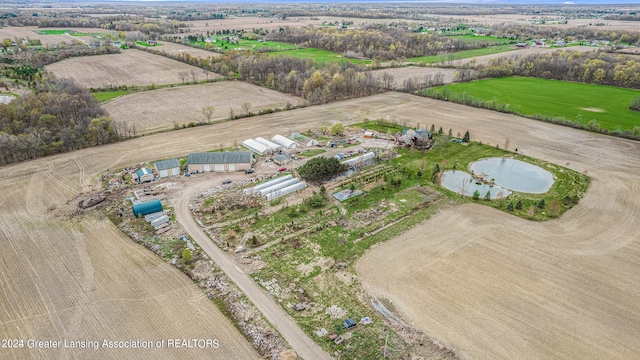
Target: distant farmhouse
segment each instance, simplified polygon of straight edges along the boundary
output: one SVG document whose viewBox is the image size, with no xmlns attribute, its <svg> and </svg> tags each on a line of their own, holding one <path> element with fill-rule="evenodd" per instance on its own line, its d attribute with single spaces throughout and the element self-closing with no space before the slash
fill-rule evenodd
<svg viewBox="0 0 640 360">
<path fill-rule="evenodd" d="M 215 172 L 236 171 L 251 169 L 253 157 L 251 152 L 205 152 L 203 153 L 195 153 L 189 154 L 187 163 L 188 171 L 192 173 L 197 172 Z"/>
</svg>

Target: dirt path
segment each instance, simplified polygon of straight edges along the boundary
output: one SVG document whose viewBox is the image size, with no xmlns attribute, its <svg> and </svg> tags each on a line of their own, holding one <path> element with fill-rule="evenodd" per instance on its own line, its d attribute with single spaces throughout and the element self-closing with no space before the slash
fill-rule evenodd
<svg viewBox="0 0 640 360">
<path fill-rule="evenodd" d="M 176 219 L 207 254 L 227 275 L 276 329 L 302 358 L 310 360 L 331 359 L 331 357 L 303 332 L 294 321 L 270 295 L 266 292 L 248 275 L 243 272 L 240 266 L 213 243 L 203 231 L 193 218 L 188 204 L 199 189 L 190 186 L 184 190 L 175 202 Z"/>
</svg>

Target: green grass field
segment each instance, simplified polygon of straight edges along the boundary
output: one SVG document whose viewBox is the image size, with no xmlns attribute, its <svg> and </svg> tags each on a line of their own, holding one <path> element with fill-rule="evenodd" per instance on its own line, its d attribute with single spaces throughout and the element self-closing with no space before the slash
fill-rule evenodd
<svg viewBox="0 0 640 360">
<path fill-rule="evenodd" d="M 349 58 L 344 57 L 339 54 L 330 51 L 313 48 L 306 48 L 303 49 L 284 51 L 273 53 L 269 53 L 269 55 L 274 56 L 282 56 L 300 58 L 310 58 L 315 59 L 318 64 L 322 64 L 326 62 L 340 62 L 345 61 L 358 64 L 367 64 L 372 62 L 369 60 L 365 60 Z"/>
<path fill-rule="evenodd" d="M 511 51 L 515 49 L 513 49 L 507 45 L 501 45 L 497 46 L 477 49 L 467 50 L 452 53 L 450 53 L 454 55 L 454 60 L 464 59 L 493 54 Z M 431 63 L 435 63 L 442 62 L 446 60 L 448 54 L 444 56 L 434 55 L 418 57 L 408 58 L 405 60 L 408 62 Z"/>
<path fill-rule="evenodd" d="M 507 38 L 498 38 L 494 36 L 476 36 L 472 34 L 468 34 L 466 35 L 460 35 L 448 36 L 447 38 L 455 39 L 460 40 L 471 43 L 480 42 L 496 44 L 507 44 L 514 41 Z"/>
<path fill-rule="evenodd" d="M 497 103 L 510 104 L 510 108 L 521 114 L 534 117 L 538 114 L 544 116 L 563 117 L 577 123 L 586 124 L 593 119 L 603 128 L 611 131 L 631 129 L 635 126 L 640 126 L 640 114 L 629 109 L 632 100 L 640 96 L 640 91 L 606 86 L 576 83 L 524 77 L 507 77 L 456 84 L 447 86 L 448 91 L 459 94 L 466 93 L 472 97 L 487 100 L 495 99 Z"/>
<path fill-rule="evenodd" d="M 51 29 L 47 30 L 46 29 L 44 30 L 40 30 L 36 31 L 38 34 L 43 35 L 65 35 L 63 34 L 68 33 L 72 36 L 86 36 L 89 34 L 79 32 L 75 32 L 72 30 L 55 30 Z"/>
<path fill-rule="evenodd" d="M 129 91 L 106 91 L 102 92 L 98 92 L 92 94 L 99 102 L 104 102 L 129 93 Z"/>
<path fill-rule="evenodd" d="M 214 49 L 218 48 L 224 51 L 237 49 L 246 50 L 258 50 L 261 48 L 268 48 L 272 51 L 280 51 L 298 49 L 298 47 L 292 44 L 270 41 L 261 42 L 257 40 L 251 40 L 241 39 L 237 41 L 237 44 L 233 44 L 222 40 L 223 36 L 216 36 L 217 42 L 213 43 L 209 43 L 210 45 L 203 41 L 199 41 L 191 42 L 192 45 L 198 45 L 206 49 L 210 48 Z"/>
<path fill-rule="evenodd" d="M 151 45 L 147 42 L 145 41 L 136 41 L 136 44 L 141 46 L 148 47 L 152 47 L 161 46 L 164 44 L 157 44 Z"/>
</svg>

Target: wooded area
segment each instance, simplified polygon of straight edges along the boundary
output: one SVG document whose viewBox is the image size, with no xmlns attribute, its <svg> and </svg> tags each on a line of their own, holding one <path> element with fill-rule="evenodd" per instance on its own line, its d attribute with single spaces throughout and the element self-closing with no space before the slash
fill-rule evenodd
<svg viewBox="0 0 640 360">
<path fill-rule="evenodd" d="M 100 106 L 98 102 L 88 91 L 65 79 L 58 80 L 46 79 L 37 84 L 37 91 L 18 98 L 8 104 L 0 104 L 0 165 L 96 145 L 112 142 L 135 134 L 135 128 L 122 123 L 113 123 Z"/>
</svg>

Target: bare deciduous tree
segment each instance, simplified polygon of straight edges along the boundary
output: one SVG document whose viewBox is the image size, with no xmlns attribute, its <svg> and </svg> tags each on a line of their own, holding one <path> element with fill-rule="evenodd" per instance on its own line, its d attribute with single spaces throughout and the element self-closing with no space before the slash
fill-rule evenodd
<svg viewBox="0 0 640 360">
<path fill-rule="evenodd" d="M 210 123 L 214 110 L 215 112 L 215 107 L 213 106 L 207 106 L 202 108 L 202 113 L 205 117 L 206 118 L 208 123 Z"/>
<path fill-rule="evenodd" d="M 187 78 L 188 78 L 189 74 L 189 73 L 185 71 L 182 71 L 178 73 L 178 76 L 181 80 L 183 84 L 185 83 Z"/>
<path fill-rule="evenodd" d="M 458 188 L 458 193 L 460 194 L 463 199 L 471 183 L 471 179 L 469 178 L 462 178 L 456 185 L 457 190 Z"/>
</svg>

